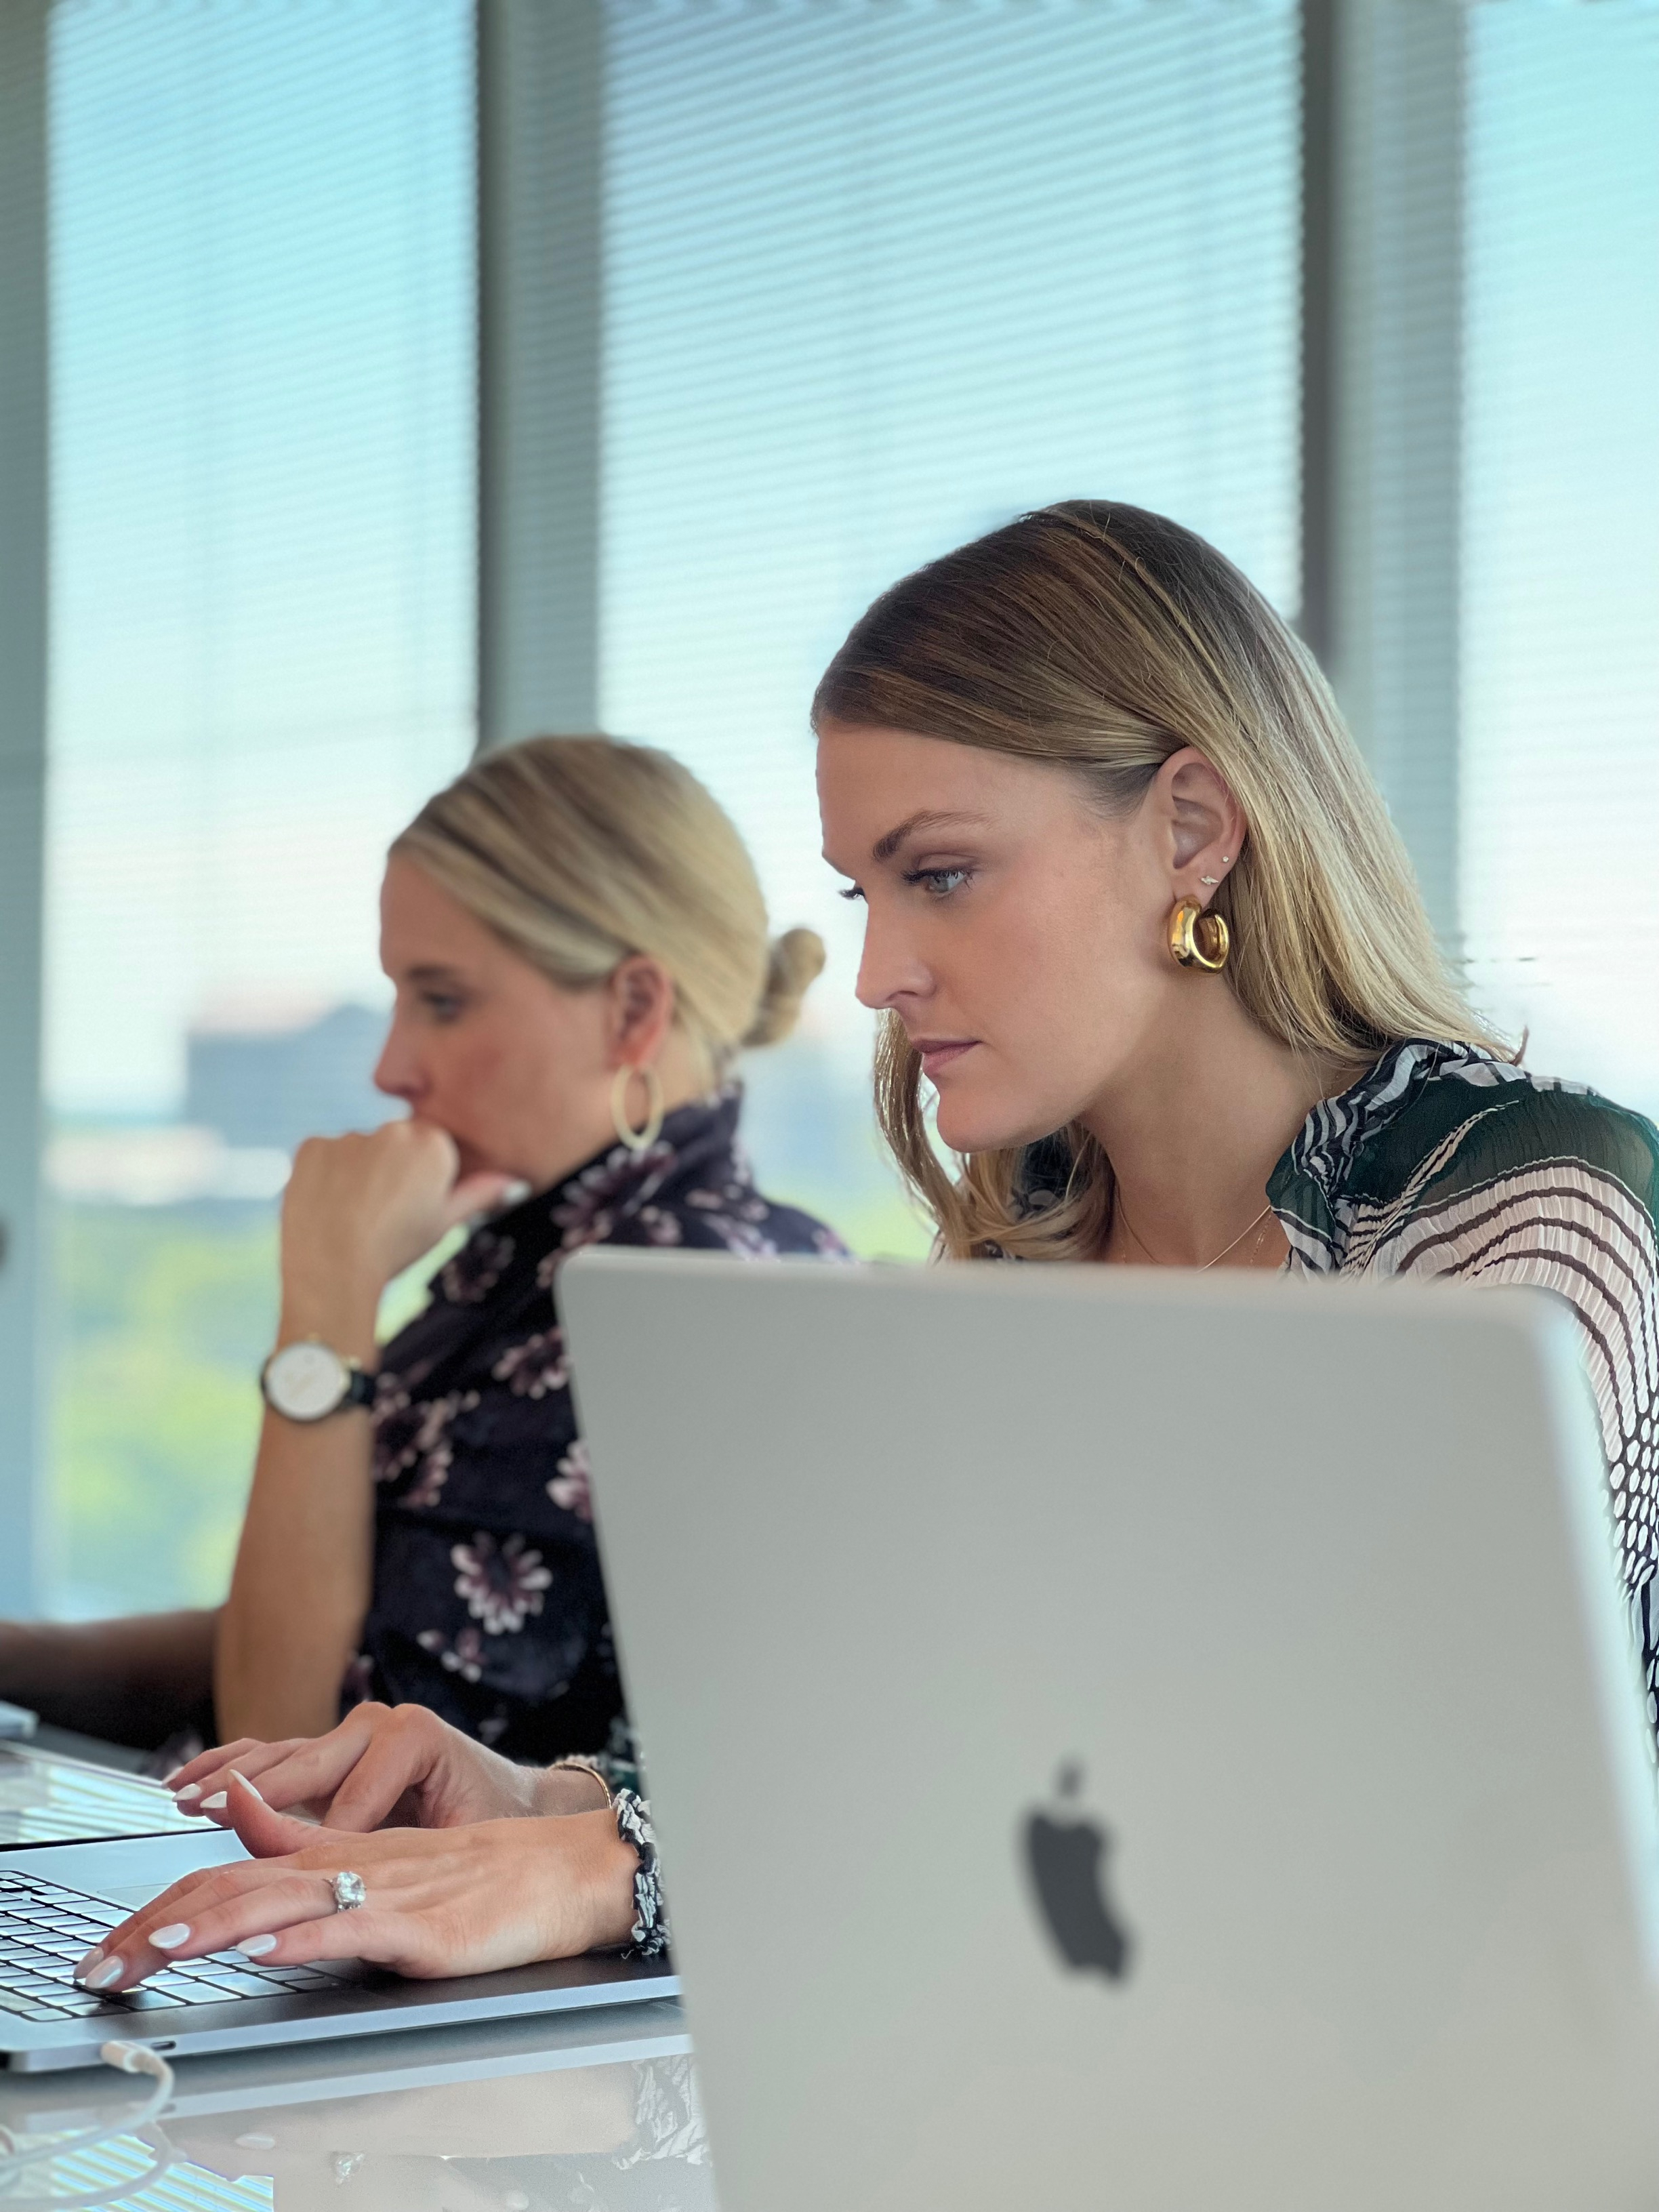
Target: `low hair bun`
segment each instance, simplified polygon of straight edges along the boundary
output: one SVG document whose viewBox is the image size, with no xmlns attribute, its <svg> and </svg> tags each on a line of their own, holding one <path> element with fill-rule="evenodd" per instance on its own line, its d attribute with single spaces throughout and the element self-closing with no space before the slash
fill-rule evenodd
<svg viewBox="0 0 1659 2212">
<path fill-rule="evenodd" d="M 772 939 L 769 950 L 767 972 L 762 998 L 750 1027 L 742 1041 L 744 1048 L 763 1047 L 781 1042 L 794 1029 L 805 992 L 825 967 L 825 945 L 814 930 L 797 927 Z"/>
<path fill-rule="evenodd" d="M 591 735 L 533 738 L 479 755 L 453 784 L 433 798 L 392 846 L 392 854 L 417 866 L 559 988 L 579 992 L 600 983 L 633 953 L 659 961 L 674 984 L 676 1022 L 696 1053 L 700 1082 L 714 1088 L 745 1043 L 781 1037 L 793 1024 L 802 994 L 823 964 L 823 948 L 812 933 L 798 929 L 771 943 L 765 901 L 750 856 L 732 821 L 684 763 L 656 749 Z"/>
</svg>

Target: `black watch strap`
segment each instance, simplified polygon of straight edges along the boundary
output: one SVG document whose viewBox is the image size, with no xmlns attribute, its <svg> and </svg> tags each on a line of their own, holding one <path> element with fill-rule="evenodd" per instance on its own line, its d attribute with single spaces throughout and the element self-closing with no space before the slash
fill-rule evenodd
<svg viewBox="0 0 1659 2212">
<path fill-rule="evenodd" d="M 348 1386 L 341 1401 L 341 1407 L 370 1407 L 374 1403 L 376 1393 L 376 1377 L 355 1362 L 349 1363 L 349 1377 Z"/>
</svg>

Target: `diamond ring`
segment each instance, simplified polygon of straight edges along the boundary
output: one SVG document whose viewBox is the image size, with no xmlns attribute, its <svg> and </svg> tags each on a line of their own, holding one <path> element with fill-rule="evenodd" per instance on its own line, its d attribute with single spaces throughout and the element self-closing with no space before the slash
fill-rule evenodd
<svg viewBox="0 0 1659 2212">
<path fill-rule="evenodd" d="M 354 1871 L 341 1871 L 331 1877 L 331 1887 L 337 1911 L 346 1911 L 360 1908 L 365 1905 L 367 1899 L 366 1887 L 362 1876 Z"/>
</svg>

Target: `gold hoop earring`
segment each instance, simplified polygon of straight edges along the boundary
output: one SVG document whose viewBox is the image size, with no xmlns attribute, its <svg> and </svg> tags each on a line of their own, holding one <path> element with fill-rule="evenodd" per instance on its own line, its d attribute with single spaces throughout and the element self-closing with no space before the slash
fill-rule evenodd
<svg viewBox="0 0 1659 2212">
<path fill-rule="evenodd" d="M 651 1065 L 637 1067 L 624 1064 L 616 1071 L 610 1100 L 613 1120 L 619 1141 L 637 1158 L 654 1145 L 664 1124 L 665 1105 L 663 1088 L 656 1070 Z M 629 1086 L 635 1074 L 641 1077 L 647 1086 L 647 1120 L 639 1129 L 633 1127 L 627 1118 Z"/>
<path fill-rule="evenodd" d="M 1218 972 L 1226 966 L 1231 949 L 1230 932 L 1224 916 L 1203 908 L 1195 900 L 1183 899 L 1176 903 L 1170 918 L 1168 931 L 1169 949 L 1173 958 L 1182 966 Z"/>
</svg>

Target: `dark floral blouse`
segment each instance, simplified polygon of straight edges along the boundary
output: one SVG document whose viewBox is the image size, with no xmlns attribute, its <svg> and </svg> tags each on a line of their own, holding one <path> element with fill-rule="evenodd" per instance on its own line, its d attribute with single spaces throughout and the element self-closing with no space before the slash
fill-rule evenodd
<svg viewBox="0 0 1659 2212">
<path fill-rule="evenodd" d="M 361 1652 L 348 1674 L 342 1701 L 416 1702 L 511 1758 L 538 1762 L 626 1748 L 626 1723 L 592 1520 L 586 1451 L 575 1426 L 556 1295 L 558 1267 L 574 1249 L 595 1243 L 720 1250 L 759 1258 L 786 1253 L 847 1256 L 835 1233 L 809 1216 L 763 1198 L 736 1139 L 741 1095 L 735 1087 L 669 1115 L 658 1140 L 641 1156 L 617 1145 L 563 1181 L 482 1225 L 433 1279 L 431 1304 L 384 1349 L 373 1413 L 376 1518 L 373 1595 Z"/>
</svg>

